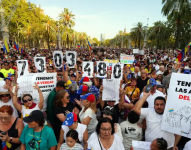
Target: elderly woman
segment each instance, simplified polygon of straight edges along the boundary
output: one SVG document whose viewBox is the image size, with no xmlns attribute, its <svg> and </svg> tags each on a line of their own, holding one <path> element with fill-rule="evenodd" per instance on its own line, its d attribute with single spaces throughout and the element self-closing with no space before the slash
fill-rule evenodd
<svg viewBox="0 0 191 150">
<path fill-rule="evenodd" d="M 22 120 L 13 116 L 13 108 L 11 106 L 5 105 L 1 107 L 0 108 L 0 148 L 8 150 L 13 150 L 17 149 L 20 145 L 20 143 L 19 138 L 21 134 L 24 127 Z M 10 144 L 6 144 L 7 141 Z"/>
<path fill-rule="evenodd" d="M 54 126 L 53 127 L 54 131 L 57 141 L 59 140 L 60 131 L 62 123 L 65 121 L 65 117 L 68 112 L 73 112 L 74 108 L 75 108 L 75 104 L 71 102 L 70 101 L 70 97 L 67 91 L 66 90 L 62 90 L 58 92 L 55 98 L 54 106 L 55 122 Z"/>
<path fill-rule="evenodd" d="M 39 110 L 35 110 L 31 112 L 29 116 L 24 118 L 23 120 L 28 123 L 28 124 L 24 129 L 19 140 L 21 141 L 21 150 L 32 150 L 30 149 L 37 150 L 55 150 L 57 144 L 55 136 L 53 130 L 49 127 L 43 124 L 45 123 L 45 122 L 43 113 Z"/>
<path fill-rule="evenodd" d="M 104 118 L 99 121 L 99 122 L 96 129 L 96 132 L 91 135 L 88 141 L 88 147 L 89 149 L 100 150 L 106 150 L 104 149 L 111 150 L 125 150 L 121 140 L 118 136 L 114 134 L 115 130 L 114 128 L 114 124 L 111 119 L 107 118 Z"/>
<path fill-rule="evenodd" d="M 84 145 L 84 149 L 87 149 L 87 143 L 88 137 L 87 126 L 77 122 L 78 120 L 77 115 L 74 113 L 68 113 L 66 116 L 66 121 L 64 121 L 62 127 L 60 131 L 60 136 L 59 141 L 57 146 L 57 150 L 59 150 L 61 145 L 62 145 L 65 140 L 66 143 L 66 135 L 68 132 L 68 131 L 72 129 L 77 131 L 78 133 L 78 137 L 80 144 L 81 142 L 83 147 Z"/>
<path fill-rule="evenodd" d="M 81 105 L 80 105 L 82 109 L 79 114 L 79 117 L 82 124 L 87 125 L 88 135 L 90 136 L 95 130 L 97 124 L 97 120 L 96 115 L 97 111 L 95 97 L 93 94 L 89 93 L 85 95 L 81 95 L 82 103 Z M 79 104 L 78 100 L 77 102 L 76 100 L 77 104 Z"/>
</svg>

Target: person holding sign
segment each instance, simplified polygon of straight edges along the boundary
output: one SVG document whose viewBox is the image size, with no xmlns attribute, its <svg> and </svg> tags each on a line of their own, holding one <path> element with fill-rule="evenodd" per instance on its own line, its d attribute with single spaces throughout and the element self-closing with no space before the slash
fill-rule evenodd
<svg viewBox="0 0 191 150">
<path fill-rule="evenodd" d="M 17 86 L 14 95 L 11 91 L 11 93 L 13 96 L 13 103 L 16 109 L 20 112 L 21 112 L 23 118 L 29 116 L 30 113 L 35 110 L 41 110 L 43 109 L 44 99 L 42 93 L 42 92 L 37 84 L 35 83 L 34 89 L 37 89 L 39 93 L 39 102 L 38 104 L 34 103 L 34 101 L 32 95 L 28 94 L 23 95 L 22 99 L 23 105 L 22 105 L 18 102 L 17 95 L 17 94 L 19 87 Z M 25 125 L 27 124 L 25 123 L 24 123 Z"/>
<path fill-rule="evenodd" d="M 168 149 L 173 148 L 173 150 L 177 150 L 176 144 L 177 145 L 181 137 L 182 136 L 176 135 L 172 134 L 174 133 L 165 132 L 167 131 L 162 131 L 161 128 L 162 119 L 166 103 L 166 101 L 164 97 L 159 96 L 155 98 L 154 103 L 154 108 L 142 108 L 143 105 L 146 100 L 150 95 L 150 90 L 147 94 L 144 90 L 142 98 L 136 103 L 133 109 L 135 113 L 137 113 L 141 117 L 146 119 L 146 123 L 147 127 L 145 134 L 145 141 L 151 142 L 155 140 L 157 138 L 163 138 L 167 141 L 168 145 Z"/>
</svg>

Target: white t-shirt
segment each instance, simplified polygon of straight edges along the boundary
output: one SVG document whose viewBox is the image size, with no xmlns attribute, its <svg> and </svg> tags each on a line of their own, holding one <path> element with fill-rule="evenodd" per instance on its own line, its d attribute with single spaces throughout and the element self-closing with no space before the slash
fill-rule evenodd
<svg viewBox="0 0 191 150">
<path fill-rule="evenodd" d="M 71 148 L 69 147 L 68 146 L 66 143 L 63 143 L 60 148 L 60 150 L 84 150 L 82 146 L 78 143 L 77 143 L 72 147 Z"/>
<path fill-rule="evenodd" d="M 156 97 L 161 96 L 165 98 L 165 95 L 161 92 L 157 90 L 156 91 L 153 95 L 151 93 L 150 95 L 147 99 L 146 101 L 148 102 L 148 108 L 154 108 L 154 101 Z M 144 97 L 143 96 L 143 93 L 141 93 L 140 98 Z"/>
<path fill-rule="evenodd" d="M 141 111 L 141 115 L 139 116 L 146 118 L 147 130 L 146 128 L 145 137 L 145 141 L 151 142 L 156 139 L 159 138 L 163 138 L 167 141 L 168 145 L 168 149 L 174 146 L 175 137 L 173 133 L 170 133 L 166 131 L 162 131 L 161 128 L 162 119 L 163 115 L 157 114 L 155 110 L 152 108 L 142 108 Z"/>
<path fill-rule="evenodd" d="M 159 70 L 156 74 L 158 75 L 161 74 L 165 73 Z"/>
<path fill-rule="evenodd" d="M 137 123 L 133 124 L 132 125 L 129 121 L 125 121 L 120 124 L 122 132 L 123 138 L 123 143 L 126 150 L 129 150 L 132 145 L 132 141 L 140 141 L 142 138 L 142 128 L 138 127 Z"/>
<path fill-rule="evenodd" d="M 106 150 L 106 149 L 105 149 L 101 143 L 101 140 L 99 145 L 99 143 L 97 133 L 94 132 L 89 138 L 88 141 L 88 149 L 99 150 L 101 150 L 100 143 L 101 145 L 103 150 Z M 113 143 L 109 149 L 107 149 L 108 150 L 125 150 L 122 142 L 120 138 L 115 133 L 114 135 L 114 139 Z"/>
<path fill-rule="evenodd" d="M 21 113 L 23 118 L 29 116 L 32 111 L 36 110 L 40 110 L 39 106 L 38 105 L 37 103 L 36 106 L 32 109 L 27 109 L 23 104 L 22 107 Z M 24 122 L 24 126 L 25 126 L 28 124 Z"/>
<path fill-rule="evenodd" d="M 11 106 L 13 109 L 13 115 L 14 117 L 18 117 L 18 112 L 14 106 L 12 100 L 13 99 L 8 99 L 10 100 L 6 103 L 4 103 L 1 99 L 0 102 L 0 107 L 1 107 L 5 105 Z"/>
<path fill-rule="evenodd" d="M 191 140 L 189 141 L 185 144 L 185 145 L 183 150 L 191 150 Z"/>
<path fill-rule="evenodd" d="M 84 112 L 82 111 L 86 108 L 84 107 L 82 107 L 82 109 L 80 113 L 79 114 L 80 121 L 82 122 L 83 120 L 84 119 L 88 117 L 92 118 L 91 119 L 88 126 L 87 127 L 89 137 L 95 130 L 98 122 L 96 116 L 95 112 L 90 108 L 89 108 Z"/>
<path fill-rule="evenodd" d="M 78 133 L 78 138 L 81 143 L 82 141 L 82 146 L 83 144 L 83 135 L 87 127 L 87 126 L 80 123 L 78 123 L 78 125 L 76 129 L 75 129 Z M 69 130 L 68 126 L 63 125 L 61 126 L 64 132 L 64 139 L 66 142 L 66 135 L 70 129 Z"/>
</svg>

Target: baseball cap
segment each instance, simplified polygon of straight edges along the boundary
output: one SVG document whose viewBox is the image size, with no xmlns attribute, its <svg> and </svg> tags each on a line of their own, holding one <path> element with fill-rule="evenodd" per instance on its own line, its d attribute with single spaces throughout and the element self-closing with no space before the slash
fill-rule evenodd
<svg viewBox="0 0 191 150">
<path fill-rule="evenodd" d="M 70 126 L 76 121 L 78 121 L 77 115 L 74 113 L 68 113 L 66 116 L 66 118 L 64 122 L 63 121 L 62 125 Z"/>
<path fill-rule="evenodd" d="M 76 77 L 76 74 L 71 74 L 70 77 Z"/>
<path fill-rule="evenodd" d="M 157 83 L 155 79 L 152 78 L 148 80 L 147 85 L 152 85 L 153 86 L 157 85 Z"/>
<path fill-rule="evenodd" d="M 127 77 L 127 79 L 131 79 L 131 74 L 128 74 Z"/>
<path fill-rule="evenodd" d="M 78 91 L 77 90 L 77 94 L 82 94 L 82 92 L 84 92 L 88 91 L 88 86 L 85 85 L 81 85 Z"/>
<path fill-rule="evenodd" d="M 66 82 L 62 81 L 58 81 L 56 85 L 56 87 L 61 87 L 66 88 L 67 86 Z"/>
<path fill-rule="evenodd" d="M 37 110 L 33 110 L 35 111 L 32 111 L 28 117 L 23 118 L 23 121 L 29 123 L 27 122 L 39 121 L 43 121 L 44 120 L 44 116 L 42 112 L 43 111 Z"/>
<path fill-rule="evenodd" d="M 13 80 L 9 77 L 7 77 L 3 79 L 5 80 L 4 81 L 7 79 L 9 79 L 11 81 Z"/>
<path fill-rule="evenodd" d="M 95 96 L 91 93 L 87 93 L 89 94 L 81 95 L 80 98 L 84 100 L 88 100 L 90 102 L 94 102 L 95 100 Z"/>
<path fill-rule="evenodd" d="M 182 73 L 186 74 L 190 74 L 190 70 L 184 70 L 184 72 Z"/>
<path fill-rule="evenodd" d="M 114 107 L 110 106 L 106 106 L 102 112 L 103 112 L 103 114 L 109 115 L 113 115 L 114 109 Z"/>
</svg>

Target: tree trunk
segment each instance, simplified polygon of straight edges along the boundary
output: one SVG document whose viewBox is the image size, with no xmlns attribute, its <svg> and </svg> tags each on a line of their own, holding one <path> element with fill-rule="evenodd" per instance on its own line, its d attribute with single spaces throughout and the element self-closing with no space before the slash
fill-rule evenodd
<svg viewBox="0 0 191 150">
<path fill-rule="evenodd" d="M 48 44 L 48 48 L 50 52 L 50 37 L 49 37 L 49 32 L 47 37 L 47 44 Z M 47 31 L 48 32 L 48 31 Z"/>
<path fill-rule="evenodd" d="M 139 31 L 139 33 L 138 36 L 139 34 L 138 41 L 138 48 L 140 49 L 141 36 Z"/>
<path fill-rule="evenodd" d="M 180 34 L 180 30 L 181 26 L 180 21 L 181 17 L 179 13 L 177 23 L 177 31 L 175 45 L 175 49 L 178 48 L 179 48 L 179 44 Z"/>
</svg>

